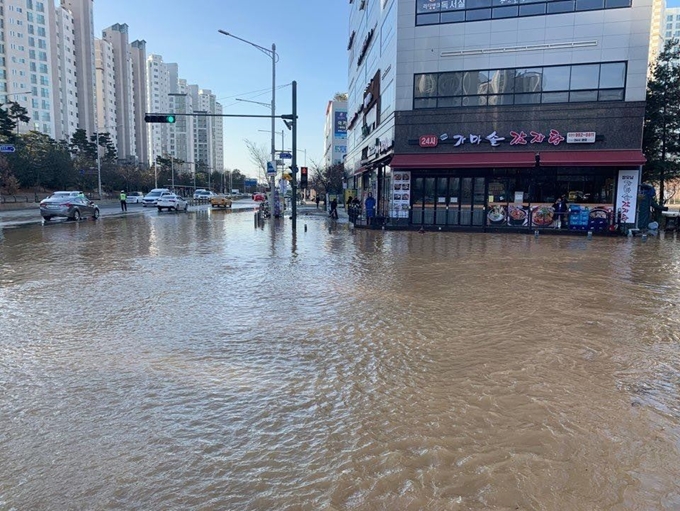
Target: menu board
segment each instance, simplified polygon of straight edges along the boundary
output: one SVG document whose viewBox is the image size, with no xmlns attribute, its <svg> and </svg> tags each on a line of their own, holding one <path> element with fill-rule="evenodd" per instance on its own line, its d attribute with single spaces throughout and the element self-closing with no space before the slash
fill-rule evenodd
<svg viewBox="0 0 680 511">
<path fill-rule="evenodd" d="M 392 202 L 392 206 L 390 209 L 392 218 L 409 218 L 411 191 L 411 172 L 397 171 L 393 173 L 391 197 Z"/>
</svg>

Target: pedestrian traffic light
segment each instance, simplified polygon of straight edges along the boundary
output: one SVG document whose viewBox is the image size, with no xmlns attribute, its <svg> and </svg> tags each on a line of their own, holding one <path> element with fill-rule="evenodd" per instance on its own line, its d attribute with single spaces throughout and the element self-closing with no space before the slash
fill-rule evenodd
<svg viewBox="0 0 680 511">
<path fill-rule="evenodd" d="M 300 188 L 305 190 L 308 186 L 308 167 L 300 167 Z"/>
<path fill-rule="evenodd" d="M 150 123 L 175 123 L 176 119 L 174 115 L 163 115 L 145 114 L 145 122 Z"/>
</svg>

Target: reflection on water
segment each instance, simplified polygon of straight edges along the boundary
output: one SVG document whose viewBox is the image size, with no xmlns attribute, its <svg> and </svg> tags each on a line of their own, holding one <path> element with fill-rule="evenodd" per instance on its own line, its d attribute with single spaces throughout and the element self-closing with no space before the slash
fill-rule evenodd
<svg viewBox="0 0 680 511">
<path fill-rule="evenodd" d="M 479 234 L 352 231 L 317 218 L 300 218 L 297 235 L 292 237 L 288 219 L 275 228 L 254 229 L 251 214 L 203 213 L 186 215 L 153 215 L 6 230 L 0 242 L 0 455 L 0 509 L 211 509 L 569 510 L 680 509 L 678 451 L 680 427 L 678 316 L 680 240 L 598 239 Z"/>
</svg>

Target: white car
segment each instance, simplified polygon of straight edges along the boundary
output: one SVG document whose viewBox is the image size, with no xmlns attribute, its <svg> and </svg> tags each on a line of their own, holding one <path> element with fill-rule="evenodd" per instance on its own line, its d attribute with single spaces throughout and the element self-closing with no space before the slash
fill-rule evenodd
<svg viewBox="0 0 680 511">
<path fill-rule="evenodd" d="M 166 208 L 169 211 L 187 211 L 188 207 L 188 202 L 178 195 L 170 193 L 171 194 L 164 194 L 157 200 L 156 206 L 159 212 Z"/>
<path fill-rule="evenodd" d="M 143 203 L 143 200 L 144 196 L 142 192 L 130 192 L 126 197 L 126 203 L 129 204 L 139 204 Z"/>
<path fill-rule="evenodd" d="M 153 189 L 144 197 L 143 202 L 144 207 L 149 206 L 155 206 L 158 200 L 162 196 L 166 194 L 171 194 L 170 190 L 166 188 L 157 188 Z"/>
<path fill-rule="evenodd" d="M 217 194 L 214 193 L 214 192 L 202 189 L 199 189 L 194 192 L 193 199 L 196 200 L 203 200 L 208 201 Z"/>
</svg>

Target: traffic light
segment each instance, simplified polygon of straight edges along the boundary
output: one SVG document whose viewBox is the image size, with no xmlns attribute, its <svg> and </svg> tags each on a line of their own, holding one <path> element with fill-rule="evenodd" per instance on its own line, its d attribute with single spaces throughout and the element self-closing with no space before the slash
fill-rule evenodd
<svg viewBox="0 0 680 511">
<path fill-rule="evenodd" d="M 308 186 L 308 167 L 300 167 L 300 182 L 299 184 L 301 189 L 306 189 Z"/>
<path fill-rule="evenodd" d="M 145 122 L 150 123 L 175 123 L 176 119 L 174 115 L 163 115 L 145 114 Z"/>
</svg>

